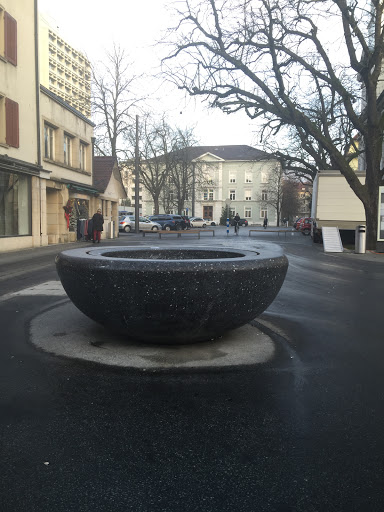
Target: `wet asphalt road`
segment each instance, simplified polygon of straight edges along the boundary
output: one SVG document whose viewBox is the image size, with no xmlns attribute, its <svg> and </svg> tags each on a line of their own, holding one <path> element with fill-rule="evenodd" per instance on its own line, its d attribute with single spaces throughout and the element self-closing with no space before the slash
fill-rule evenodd
<svg viewBox="0 0 384 512">
<path fill-rule="evenodd" d="M 380 511 L 384 510 L 384 371 L 384 308 L 384 256 L 373 258 L 352 254 L 326 255 L 305 237 L 292 241 L 280 240 L 290 261 L 288 275 L 280 294 L 261 319 L 269 327 L 277 348 L 276 358 L 265 365 L 224 370 L 147 373 L 59 358 L 36 350 L 29 342 L 28 328 L 30 320 L 45 308 L 53 307 L 63 298 L 47 296 L 24 296 L 0 301 L 1 445 L 0 473 L 1 477 L 0 510 L 5 512 L 160 511 L 273 511 L 277 512 Z M 0 255 L 0 295 L 57 278 L 53 261 L 57 248 L 51 247 L 15 254 L 11 258 Z M 239 237 L 221 238 L 219 228 L 216 237 L 194 240 L 193 244 L 230 244 L 246 248 L 258 243 L 242 230 Z M 116 243 L 160 245 L 166 242 L 123 234 Z"/>
</svg>

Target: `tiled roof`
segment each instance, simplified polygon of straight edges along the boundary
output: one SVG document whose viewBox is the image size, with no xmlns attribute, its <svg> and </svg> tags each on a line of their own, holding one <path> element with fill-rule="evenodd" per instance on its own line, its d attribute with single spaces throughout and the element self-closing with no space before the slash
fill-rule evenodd
<svg viewBox="0 0 384 512">
<path fill-rule="evenodd" d="M 185 148 L 179 152 L 175 152 L 175 155 L 181 154 L 179 155 L 188 160 L 193 160 L 207 153 L 210 153 L 224 160 L 231 160 L 248 161 L 270 159 L 275 157 L 273 155 L 266 152 L 247 145 L 225 145 L 223 146 L 198 146 Z"/>
<path fill-rule="evenodd" d="M 108 185 L 112 175 L 115 164 L 117 165 L 117 162 L 115 158 L 110 156 L 99 156 L 93 158 L 93 183 L 95 187 L 101 192 L 105 191 Z M 119 177 L 121 172 L 118 172 Z M 121 182 L 121 176 L 120 179 Z"/>
</svg>

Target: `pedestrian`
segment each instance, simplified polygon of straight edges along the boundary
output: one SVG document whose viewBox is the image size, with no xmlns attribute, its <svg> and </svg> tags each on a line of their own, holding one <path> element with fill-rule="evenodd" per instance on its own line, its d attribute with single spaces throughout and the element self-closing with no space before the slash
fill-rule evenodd
<svg viewBox="0 0 384 512">
<path fill-rule="evenodd" d="M 93 243 L 100 243 L 101 233 L 103 231 L 103 227 L 104 219 L 100 208 L 99 210 L 98 208 L 97 213 L 94 214 L 92 218 L 93 224 Z"/>
<path fill-rule="evenodd" d="M 269 218 L 265 217 L 264 218 L 263 225 L 265 230 L 266 229 L 268 225 L 268 219 Z"/>
</svg>

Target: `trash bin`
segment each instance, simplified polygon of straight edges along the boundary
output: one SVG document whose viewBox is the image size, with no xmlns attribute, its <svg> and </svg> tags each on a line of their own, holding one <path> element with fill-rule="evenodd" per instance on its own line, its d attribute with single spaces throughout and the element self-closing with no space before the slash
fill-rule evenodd
<svg viewBox="0 0 384 512">
<path fill-rule="evenodd" d="M 356 227 L 355 234 L 355 253 L 358 254 L 365 254 L 366 250 L 366 226 L 364 225 L 359 225 Z"/>
</svg>

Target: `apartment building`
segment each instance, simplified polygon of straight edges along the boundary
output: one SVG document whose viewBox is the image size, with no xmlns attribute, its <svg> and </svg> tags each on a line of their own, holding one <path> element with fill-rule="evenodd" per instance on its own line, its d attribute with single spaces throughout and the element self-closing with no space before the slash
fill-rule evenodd
<svg viewBox="0 0 384 512">
<path fill-rule="evenodd" d="M 121 189 L 115 182 L 115 174 L 110 173 L 109 179 L 101 184 L 94 184 L 93 167 L 93 124 L 89 118 L 63 98 L 39 83 L 38 21 L 37 1 L 23 0 L 2 0 L 0 7 L 0 251 L 9 251 L 57 243 L 85 240 L 84 232 L 78 229 L 101 207 L 105 218 L 104 238 L 115 237 L 118 218 L 117 207 Z"/>
<path fill-rule="evenodd" d="M 40 165 L 39 126 L 39 95 L 36 54 L 35 33 L 37 23 L 35 3 L 28 0 L 2 0 L 0 7 L 0 251 L 27 247 L 40 244 L 40 225 L 41 177 L 47 175 Z"/>
<path fill-rule="evenodd" d="M 272 182 L 270 178 L 280 164 L 272 155 L 247 145 L 226 145 L 224 146 L 199 146 L 186 148 L 176 157 L 188 163 L 195 173 L 195 190 L 191 192 L 185 203 L 183 214 L 199 216 L 219 222 L 223 208 L 227 208 L 233 215 L 237 213 L 254 225 L 261 224 L 266 216 L 271 225 L 276 224 L 276 210 L 272 207 L 266 205 Z M 139 193 L 141 215 L 150 215 L 154 213 L 154 203 L 150 194 L 141 182 Z M 131 209 L 134 208 L 135 192 L 135 185 L 132 172 L 125 170 L 122 175 L 128 198 L 131 200 Z M 160 213 L 177 213 L 174 207 L 166 205 L 164 201 L 160 201 Z M 177 195 L 170 189 L 169 194 Z M 145 162 L 141 165 L 145 168 Z"/>
<path fill-rule="evenodd" d="M 39 49 L 40 71 L 40 83 L 56 95 L 64 100 L 84 115 L 89 118 L 91 114 L 91 67 L 90 63 L 84 54 L 74 48 L 50 27 L 44 16 L 40 15 L 39 20 Z"/>
</svg>

